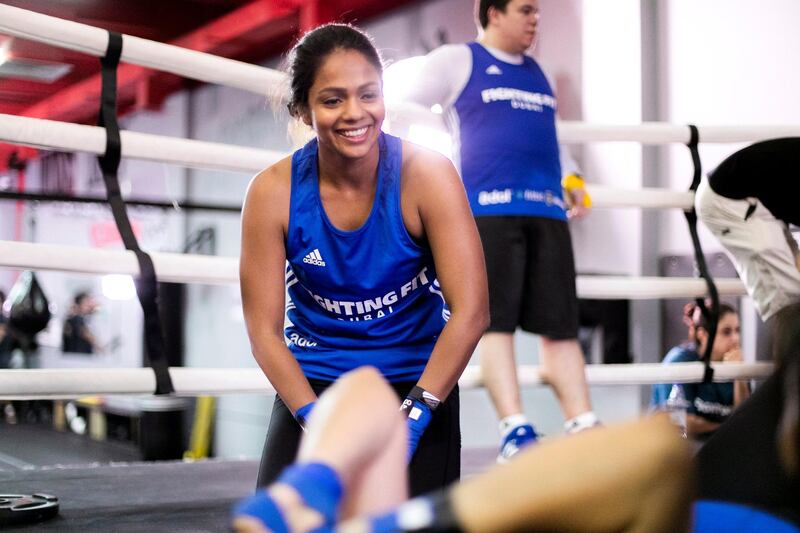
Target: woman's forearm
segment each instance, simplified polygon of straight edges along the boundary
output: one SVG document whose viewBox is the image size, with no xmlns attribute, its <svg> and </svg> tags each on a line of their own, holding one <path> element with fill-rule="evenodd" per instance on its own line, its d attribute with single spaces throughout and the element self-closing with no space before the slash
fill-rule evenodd
<svg viewBox="0 0 800 533">
<path fill-rule="evenodd" d="M 316 396 L 302 370 L 291 352 L 286 345 L 284 339 L 271 336 L 252 341 L 252 348 L 254 356 L 258 364 L 280 397 L 293 413 L 299 408 L 315 400 Z"/>
<path fill-rule="evenodd" d="M 488 326 L 489 320 L 488 311 L 479 309 L 468 312 L 459 312 L 453 311 L 432 352 L 429 360 L 419 381 L 419 386 L 435 395 L 440 399 L 444 400 L 458 381 L 469 361 L 478 342 Z"/>
</svg>

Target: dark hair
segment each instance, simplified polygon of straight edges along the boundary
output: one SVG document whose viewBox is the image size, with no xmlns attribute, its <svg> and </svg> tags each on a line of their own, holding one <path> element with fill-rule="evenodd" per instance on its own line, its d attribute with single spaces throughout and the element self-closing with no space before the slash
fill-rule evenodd
<svg viewBox="0 0 800 533">
<path fill-rule="evenodd" d="M 478 0 L 476 3 L 476 17 L 484 30 L 488 25 L 488 11 L 490 7 L 494 7 L 501 12 L 505 12 L 507 6 L 510 0 Z"/>
<path fill-rule="evenodd" d="M 364 32 L 353 25 L 340 23 L 330 23 L 318 27 L 306 33 L 296 44 L 289 53 L 287 60 L 290 83 L 290 93 L 288 107 L 291 116 L 296 117 L 308 106 L 308 94 L 320 66 L 327 56 L 337 50 L 353 50 L 361 53 L 378 71 L 382 76 L 383 64 L 380 55 L 370 37 Z"/>
<path fill-rule="evenodd" d="M 697 341 L 697 330 L 702 329 L 708 331 L 709 327 L 709 319 L 707 315 L 696 302 L 690 302 L 685 305 L 683 309 L 683 322 L 687 327 L 689 340 L 693 341 Z M 720 303 L 719 312 L 719 320 L 728 314 L 736 314 L 737 312 L 730 304 L 724 303 Z M 710 309 L 710 301 L 705 304 L 706 309 Z"/>
<path fill-rule="evenodd" d="M 81 291 L 77 293 L 76 293 L 74 297 L 74 304 L 76 305 L 80 305 L 84 300 L 90 296 L 88 291 Z"/>
</svg>

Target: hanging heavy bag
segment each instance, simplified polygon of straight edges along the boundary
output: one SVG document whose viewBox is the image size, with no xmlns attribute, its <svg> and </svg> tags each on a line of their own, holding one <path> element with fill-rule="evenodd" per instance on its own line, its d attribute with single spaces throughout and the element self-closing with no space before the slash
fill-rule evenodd
<svg viewBox="0 0 800 533">
<path fill-rule="evenodd" d="M 8 316 L 8 327 L 23 345 L 34 346 L 33 340 L 35 335 L 46 328 L 51 316 L 47 299 L 33 272 L 25 271 L 20 276 L 12 288 L 7 300 L 10 304 Z"/>
</svg>

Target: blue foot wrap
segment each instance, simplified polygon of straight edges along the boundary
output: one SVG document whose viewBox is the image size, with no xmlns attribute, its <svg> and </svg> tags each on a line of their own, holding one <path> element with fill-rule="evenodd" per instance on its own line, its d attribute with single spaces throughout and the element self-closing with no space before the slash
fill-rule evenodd
<svg viewBox="0 0 800 533">
<path fill-rule="evenodd" d="M 290 485 L 299 493 L 306 505 L 320 512 L 324 517 L 326 524 L 335 524 L 337 520 L 337 511 L 343 492 L 343 487 L 338 475 L 332 468 L 322 463 L 295 464 L 284 471 L 276 482 Z"/>
<path fill-rule="evenodd" d="M 289 533 L 288 527 L 280 510 L 272 498 L 270 497 L 265 489 L 259 489 L 257 494 L 237 504 L 233 512 L 234 518 L 240 516 L 247 516 L 255 518 L 261 521 L 271 530 L 275 533 Z"/>
</svg>

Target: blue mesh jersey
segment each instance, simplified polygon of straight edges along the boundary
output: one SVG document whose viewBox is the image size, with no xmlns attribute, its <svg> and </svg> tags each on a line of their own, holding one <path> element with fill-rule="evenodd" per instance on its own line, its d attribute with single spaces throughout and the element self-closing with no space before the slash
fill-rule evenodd
<svg viewBox="0 0 800 533">
<path fill-rule="evenodd" d="M 733 383 L 727 383 L 686 383 L 681 385 L 685 398 L 689 404 L 687 412 L 701 417 L 713 422 L 724 422 L 734 410 L 734 388 Z M 692 342 L 671 348 L 663 360 L 662 364 L 702 361 L 702 357 L 697 351 L 696 347 Z M 673 384 L 659 384 L 653 386 L 651 401 L 651 407 L 657 408 L 666 403 Z"/>
<path fill-rule="evenodd" d="M 566 213 L 561 186 L 561 167 L 555 122 L 556 102 L 553 92 L 542 70 L 532 58 L 524 56 L 523 63 L 517 65 L 498 60 L 477 42 L 468 44 L 472 54 L 472 72 L 466 86 L 456 100 L 448 117 L 452 131 L 456 134 L 455 144 L 460 147 L 457 161 L 474 216 L 506 215 L 537 216 L 566 220 Z"/>
<path fill-rule="evenodd" d="M 334 380 L 346 371 L 365 365 L 374 365 L 391 381 L 410 381 L 418 379 L 444 326 L 446 313 L 430 249 L 414 242 L 405 227 L 401 213 L 400 186 L 402 148 L 401 139 L 382 133 L 378 140 L 380 153 L 375 197 L 371 212 L 361 228 L 353 231 L 343 231 L 335 227 L 327 217 L 320 197 L 318 175 L 318 144 L 316 138 L 293 154 L 289 227 L 286 242 L 287 267 L 286 282 L 288 296 L 285 334 L 291 350 L 308 378 Z"/>
</svg>

